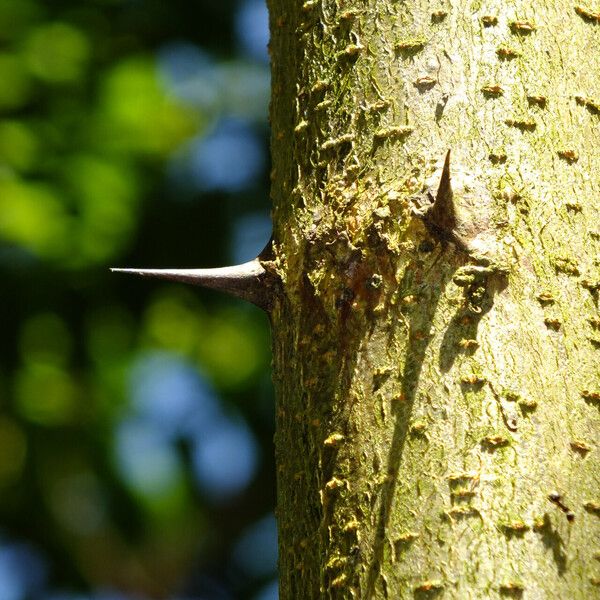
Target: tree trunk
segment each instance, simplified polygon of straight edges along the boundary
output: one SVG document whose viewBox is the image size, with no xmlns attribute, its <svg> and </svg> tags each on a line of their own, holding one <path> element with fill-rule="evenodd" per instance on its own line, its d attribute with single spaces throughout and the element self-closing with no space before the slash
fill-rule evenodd
<svg viewBox="0 0 600 600">
<path fill-rule="evenodd" d="M 577 6 L 564 0 L 523 2 L 453 2 L 309 0 L 302 2 L 269 0 L 271 21 L 274 237 L 274 258 L 269 267 L 283 279 L 282 293 L 273 306 L 274 375 L 278 398 L 276 446 L 278 469 L 281 599 L 364 598 L 591 598 L 600 596 L 600 375 L 600 316 L 598 311 L 600 228 L 600 68 L 600 4 Z"/>
</svg>

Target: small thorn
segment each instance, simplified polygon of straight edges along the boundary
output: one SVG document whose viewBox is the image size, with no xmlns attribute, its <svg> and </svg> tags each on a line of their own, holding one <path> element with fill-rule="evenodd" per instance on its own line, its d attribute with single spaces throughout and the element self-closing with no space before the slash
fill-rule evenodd
<svg viewBox="0 0 600 600">
<path fill-rule="evenodd" d="M 440 180 L 440 182 L 436 196 L 436 200 L 438 201 L 443 198 L 447 198 L 447 197 L 452 195 L 451 185 L 450 164 L 450 156 L 452 150 L 448 149 L 445 159 Z"/>
<path fill-rule="evenodd" d="M 436 195 L 434 200 L 432 193 L 428 192 L 428 197 L 433 201 L 424 212 L 421 217 L 430 233 L 434 237 L 441 243 L 443 248 L 447 243 L 453 244 L 455 248 L 464 252 L 468 253 L 469 249 L 467 245 L 457 234 L 456 230 L 458 221 L 453 196 L 453 192 L 451 184 L 450 157 L 451 151 L 448 150 L 445 157 L 444 163 L 440 177 L 440 181 Z"/>
<path fill-rule="evenodd" d="M 275 276 L 264 268 L 261 262 L 271 256 L 271 247 L 269 243 L 256 259 L 239 265 L 210 269 L 150 269 L 128 268 L 110 268 L 111 272 L 133 274 L 138 276 L 161 279 L 194 285 L 226 292 L 233 296 L 250 302 L 268 312 L 272 305 L 273 285 Z"/>
</svg>

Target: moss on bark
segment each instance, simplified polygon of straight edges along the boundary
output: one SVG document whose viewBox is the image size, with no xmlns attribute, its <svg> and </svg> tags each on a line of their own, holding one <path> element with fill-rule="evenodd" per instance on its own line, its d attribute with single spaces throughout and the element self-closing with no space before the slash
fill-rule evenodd
<svg viewBox="0 0 600 600">
<path fill-rule="evenodd" d="M 600 346 L 598 300 L 600 281 L 599 173 L 600 37 L 594 9 L 561 1 L 440 3 L 382 0 L 367 2 L 269 0 L 271 20 L 274 238 L 275 267 L 284 285 L 273 311 L 274 375 L 278 396 L 277 443 L 281 600 L 304 598 L 592 598 L 600 592 L 600 520 L 594 507 L 600 503 Z M 458 225 L 468 241 L 467 252 L 435 238 L 414 212 L 438 186 L 446 150 L 452 149 L 451 170 Z"/>
</svg>

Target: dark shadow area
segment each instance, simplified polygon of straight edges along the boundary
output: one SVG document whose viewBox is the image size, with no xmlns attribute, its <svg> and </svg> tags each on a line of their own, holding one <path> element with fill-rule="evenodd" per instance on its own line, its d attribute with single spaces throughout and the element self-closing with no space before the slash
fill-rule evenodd
<svg viewBox="0 0 600 600">
<path fill-rule="evenodd" d="M 507 284 L 506 276 L 493 274 L 472 283 L 464 288 L 464 301 L 454 315 L 444 335 L 440 349 L 439 364 L 442 371 L 447 372 L 451 369 L 456 358 L 459 353 L 473 354 L 478 347 L 476 341 L 479 324 L 483 316 L 489 312 L 493 305 L 495 295 L 505 289 Z"/>
<path fill-rule="evenodd" d="M 586 390 L 583 390 L 582 395 L 584 400 L 587 404 L 596 408 L 600 411 L 600 394 Z"/>
<path fill-rule="evenodd" d="M 523 596 L 524 590 L 522 586 L 520 588 L 518 584 L 507 584 L 499 587 L 499 592 L 501 596 L 511 598 L 522 598 Z"/>
<path fill-rule="evenodd" d="M 594 305 L 597 309 L 600 305 L 599 301 L 600 295 L 600 281 L 584 279 L 581 283 L 582 287 L 588 290 L 592 297 Z"/>
<path fill-rule="evenodd" d="M 396 266 L 392 257 L 383 250 L 374 254 L 374 262 L 363 261 L 360 251 L 349 250 L 345 264 L 338 267 L 349 274 L 344 286 L 339 290 L 336 305 L 338 311 L 336 320 L 332 325 L 336 332 L 333 338 L 337 343 L 335 351 L 338 368 L 338 376 L 329 392 L 338 396 L 345 397 L 353 385 L 360 354 L 360 348 L 364 341 L 363 336 L 357 336 L 356 332 L 365 329 L 365 315 L 369 315 L 370 327 L 367 332 L 367 338 L 375 333 L 375 326 L 379 321 L 371 316 L 382 300 L 383 281 L 394 281 Z M 347 410 L 351 402 L 351 397 L 343 406 L 338 406 L 335 413 L 323 414 L 322 419 L 330 423 L 332 428 L 344 435 L 351 434 L 354 427 L 352 413 Z M 339 464 L 338 449 L 334 447 L 326 447 L 320 456 L 321 472 L 320 476 L 323 483 L 331 481 Z M 334 513 L 339 496 L 336 492 L 329 494 L 323 505 L 323 516 L 320 527 L 321 540 L 326 544 L 327 529 Z M 346 535 L 346 539 L 341 543 L 347 545 L 345 550 L 350 558 L 352 564 L 360 560 L 360 549 L 352 535 Z M 373 392 L 381 388 L 391 376 L 391 372 L 373 374 L 371 388 Z M 336 577 L 336 572 L 332 570 L 324 574 L 324 587 L 333 593 L 337 588 L 331 586 Z M 374 248 L 381 243 L 374 230 L 368 243 Z M 393 307 L 387 301 L 382 313 L 389 314 Z M 344 590 L 340 589 L 333 597 L 344 597 Z M 306 319 L 312 317 L 307 312 Z M 313 447 L 321 447 L 318 443 Z M 357 311 L 357 305 L 362 307 Z"/>
<path fill-rule="evenodd" d="M 434 583 L 414 590 L 413 595 L 415 599 L 420 600 L 427 600 L 440 597 L 444 593 L 444 588 L 441 586 Z"/>
<path fill-rule="evenodd" d="M 545 514 L 542 526 L 535 531 L 541 534 L 541 539 L 545 547 L 552 551 L 553 559 L 557 567 L 558 572 L 561 576 L 566 572 L 567 564 L 567 557 L 564 546 L 564 542 L 559 532 L 553 528 L 551 521 L 547 513 Z"/>
<path fill-rule="evenodd" d="M 409 325 L 407 349 L 404 369 L 401 376 L 402 384 L 402 401 L 397 403 L 394 407 L 395 427 L 387 461 L 387 478 L 381 492 L 381 504 L 377 518 L 376 537 L 369 571 L 365 598 L 369 599 L 374 597 L 377 580 L 382 566 L 386 536 L 399 477 L 405 443 L 409 432 L 410 419 L 415 401 L 421 372 L 430 338 L 430 330 L 439 300 L 458 265 L 455 261 L 457 256 L 447 246 L 441 248 L 440 253 L 448 254 L 452 262 L 442 262 L 443 256 L 439 254 L 425 262 L 421 261 L 407 268 L 399 289 L 406 290 L 404 298 L 411 298 L 404 310 Z M 416 597 L 430 597 L 435 594 L 435 590 L 427 591 L 421 590 Z"/>
<path fill-rule="evenodd" d="M 360 347 L 364 340 L 357 332 L 365 329 L 367 317 L 379 303 L 382 292 L 382 276 L 389 277 L 391 266 L 383 254 L 377 256 L 375 265 L 364 260 L 360 251 L 350 246 L 347 237 L 339 236 L 325 246 L 331 257 L 329 269 L 349 274 L 336 291 L 335 314 L 323 303 L 322 295 L 317 294 L 308 276 L 304 275 L 301 290 L 301 314 L 297 321 L 309 332 L 311 323 L 315 325 L 315 334 L 298 340 L 297 347 L 286 350 L 297 354 L 295 359 L 287 359 L 287 364 L 301 364 L 305 373 L 320 373 L 335 372 L 337 376 L 305 379 L 295 387 L 305 390 L 295 399 L 295 392 L 290 390 L 285 396 L 288 402 L 285 412 L 291 415 L 285 424 L 278 424 L 279 450 L 285 457 L 286 473 L 280 473 L 280 488 L 294 495 L 279 516 L 279 529 L 297 530 L 297 522 L 305 524 L 305 535 L 307 540 L 302 547 L 302 571 L 294 567 L 299 563 L 287 564 L 288 556 L 280 557 L 280 571 L 282 579 L 289 578 L 288 589 L 307 591 L 306 581 L 316 584 L 307 597 L 320 597 L 319 585 L 334 594 L 337 588 L 332 585 L 339 573 L 332 568 L 320 574 L 306 570 L 320 564 L 330 542 L 329 528 L 345 488 L 336 486 L 342 446 L 333 438 L 324 444 L 322 424 L 328 424 L 328 432 L 344 437 L 352 434 L 353 426 L 349 394 L 360 356 Z M 352 535 L 346 535 L 338 540 L 351 565 L 361 560 L 360 549 Z M 304 248 L 304 274 L 317 269 L 311 245 Z M 385 376 L 372 382 L 375 387 L 384 385 Z M 293 481 L 283 481 L 289 472 Z M 282 446 L 293 442 L 294 448 Z M 321 490 L 321 497 L 315 494 L 315 490 Z"/>
</svg>

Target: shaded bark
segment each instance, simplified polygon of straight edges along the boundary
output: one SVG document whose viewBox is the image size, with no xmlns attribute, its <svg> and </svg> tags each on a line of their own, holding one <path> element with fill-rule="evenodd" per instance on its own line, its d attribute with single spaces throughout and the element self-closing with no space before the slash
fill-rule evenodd
<svg viewBox="0 0 600 600">
<path fill-rule="evenodd" d="M 283 292 L 273 305 L 274 375 L 278 396 L 277 443 L 281 600 L 320 598 L 495 598 L 593 598 L 600 591 L 600 407 L 599 222 L 600 122 L 599 20 L 593 10 L 562 1 L 434 3 L 384 0 L 366 2 L 269 0 L 271 20 L 274 237 L 272 268 L 281 279 Z M 439 187 L 448 148 L 454 215 L 438 232 L 422 215 Z"/>
</svg>

